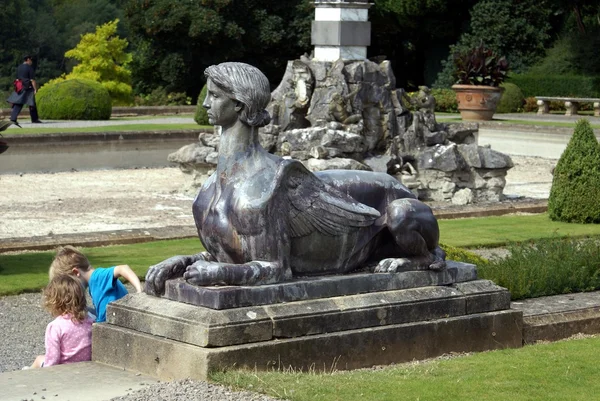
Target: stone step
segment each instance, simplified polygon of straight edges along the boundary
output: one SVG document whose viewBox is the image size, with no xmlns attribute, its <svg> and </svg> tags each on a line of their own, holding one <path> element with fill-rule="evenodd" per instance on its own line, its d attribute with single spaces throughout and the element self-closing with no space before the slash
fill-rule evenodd
<svg viewBox="0 0 600 401">
<path fill-rule="evenodd" d="M 268 305 L 264 305 L 218 310 L 191 305 L 141 294 L 130 295 L 109 305 L 107 309 L 107 322 L 113 325 L 202 347 L 214 347 L 298 337 L 356 329 L 422 321 L 508 309 L 510 305 L 510 294 L 504 289 L 487 280 L 477 280 L 448 286 L 432 286 L 402 290 L 394 290 Z"/>
<path fill-rule="evenodd" d="M 4 401 L 40 400 L 63 401 L 94 401 L 109 400 L 144 388 L 148 385 L 156 383 L 156 379 L 148 376 L 95 362 L 82 362 L 35 369 L 22 370 L 0 373 L 0 399 Z"/>
<path fill-rule="evenodd" d="M 579 333 L 588 334 L 600 334 L 600 291 L 550 296 L 535 298 L 512 302 L 511 308 L 522 311 L 524 318 L 524 330 L 523 335 L 525 344 L 530 344 L 540 341 L 554 341 L 570 337 Z"/>
<path fill-rule="evenodd" d="M 506 310 L 419 322 L 351 330 L 286 339 L 278 339 L 254 343 L 212 348 L 200 347 L 104 323 L 93 325 L 93 360 L 127 370 L 137 371 L 164 380 L 174 380 L 188 378 L 206 380 L 210 371 L 229 368 L 270 369 L 287 369 L 324 371 L 352 369 L 424 359 L 454 352 L 475 352 L 487 350 L 522 347 L 522 312 L 513 310 Z"/>
</svg>

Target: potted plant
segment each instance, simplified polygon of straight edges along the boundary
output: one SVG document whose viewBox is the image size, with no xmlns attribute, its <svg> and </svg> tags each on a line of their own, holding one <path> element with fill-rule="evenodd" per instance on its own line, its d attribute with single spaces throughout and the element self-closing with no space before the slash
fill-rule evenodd
<svg viewBox="0 0 600 401">
<path fill-rule="evenodd" d="M 463 120 L 491 120 L 495 111 L 503 90 L 500 86 L 506 78 L 508 70 L 508 63 L 505 57 L 500 57 L 482 43 L 478 46 L 463 52 L 454 53 L 454 77 L 457 83 L 451 87 L 456 92 L 459 110 Z"/>
</svg>

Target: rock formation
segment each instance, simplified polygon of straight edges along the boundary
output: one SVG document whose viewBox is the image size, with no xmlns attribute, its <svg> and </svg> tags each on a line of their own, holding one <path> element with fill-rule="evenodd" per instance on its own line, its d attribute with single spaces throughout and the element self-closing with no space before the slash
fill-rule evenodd
<svg viewBox="0 0 600 401">
<path fill-rule="evenodd" d="M 394 74 L 388 61 L 377 63 L 368 60 L 354 61 L 319 62 L 303 57 L 299 60 L 289 61 L 281 84 L 273 91 L 269 111 L 272 117 L 271 123 L 260 130 L 261 144 L 271 152 L 300 160 L 312 171 L 332 169 L 358 169 L 386 172 L 394 176 L 408 187 L 422 200 L 443 200 L 463 204 L 480 201 L 501 201 L 507 170 L 513 166 L 509 156 L 477 144 L 478 125 L 474 123 L 437 123 L 434 114 L 435 100 L 426 87 L 421 87 L 419 93 L 413 98 L 408 97 L 403 89 L 397 88 Z M 196 187 L 216 163 L 215 156 L 218 150 L 218 135 L 202 133 L 197 144 L 189 145 L 170 155 L 169 160 L 180 164 L 183 171 L 194 174 Z"/>
</svg>

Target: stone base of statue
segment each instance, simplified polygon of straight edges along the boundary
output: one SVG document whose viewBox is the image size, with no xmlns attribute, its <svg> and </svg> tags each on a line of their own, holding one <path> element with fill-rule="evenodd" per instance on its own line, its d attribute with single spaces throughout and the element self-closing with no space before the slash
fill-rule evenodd
<svg viewBox="0 0 600 401">
<path fill-rule="evenodd" d="M 295 279 L 282 284 L 246 287 L 194 287 L 178 279 L 168 282 L 165 297 L 158 298 L 144 294 L 130 295 L 108 306 L 106 323 L 96 324 L 93 329 L 93 360 L 121 368 L 155 376 L 162 380 L 173 380 L 186 378 L 206 379 L 210 371 L 233 368 L 284 369 L 327 371 L 360 368 L 429 358 L 448 353 L 469 352 L 518 347 L 522 346 L 522 312 L 510 309 L 510 295 L 508 291 L 487 280 L 478 280 L 475 265 L 448 261 L 448 269 L 440 272 L 426 271 L 412 271 L 397 273 L 363 273 Z"/>
</svg>

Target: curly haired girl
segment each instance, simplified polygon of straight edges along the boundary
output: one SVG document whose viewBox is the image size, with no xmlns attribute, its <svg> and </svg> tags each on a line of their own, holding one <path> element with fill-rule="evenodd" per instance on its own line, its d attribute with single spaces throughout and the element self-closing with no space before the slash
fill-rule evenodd
<svg viewBox="0 0 600 401">
<path fill-rule="evenodd" d="M 56 318 L 47 325 L 45 336 L 45 345 L 46 353 L 37 357 L 32 366 L 34 368 L 91 360 L 92 320 L 87 314 L 85 293 L 81 281 L 75 277 L 68 275 L 58 275 L 51 280 L 43 292 L 45 308 Z"/>
</svg>

